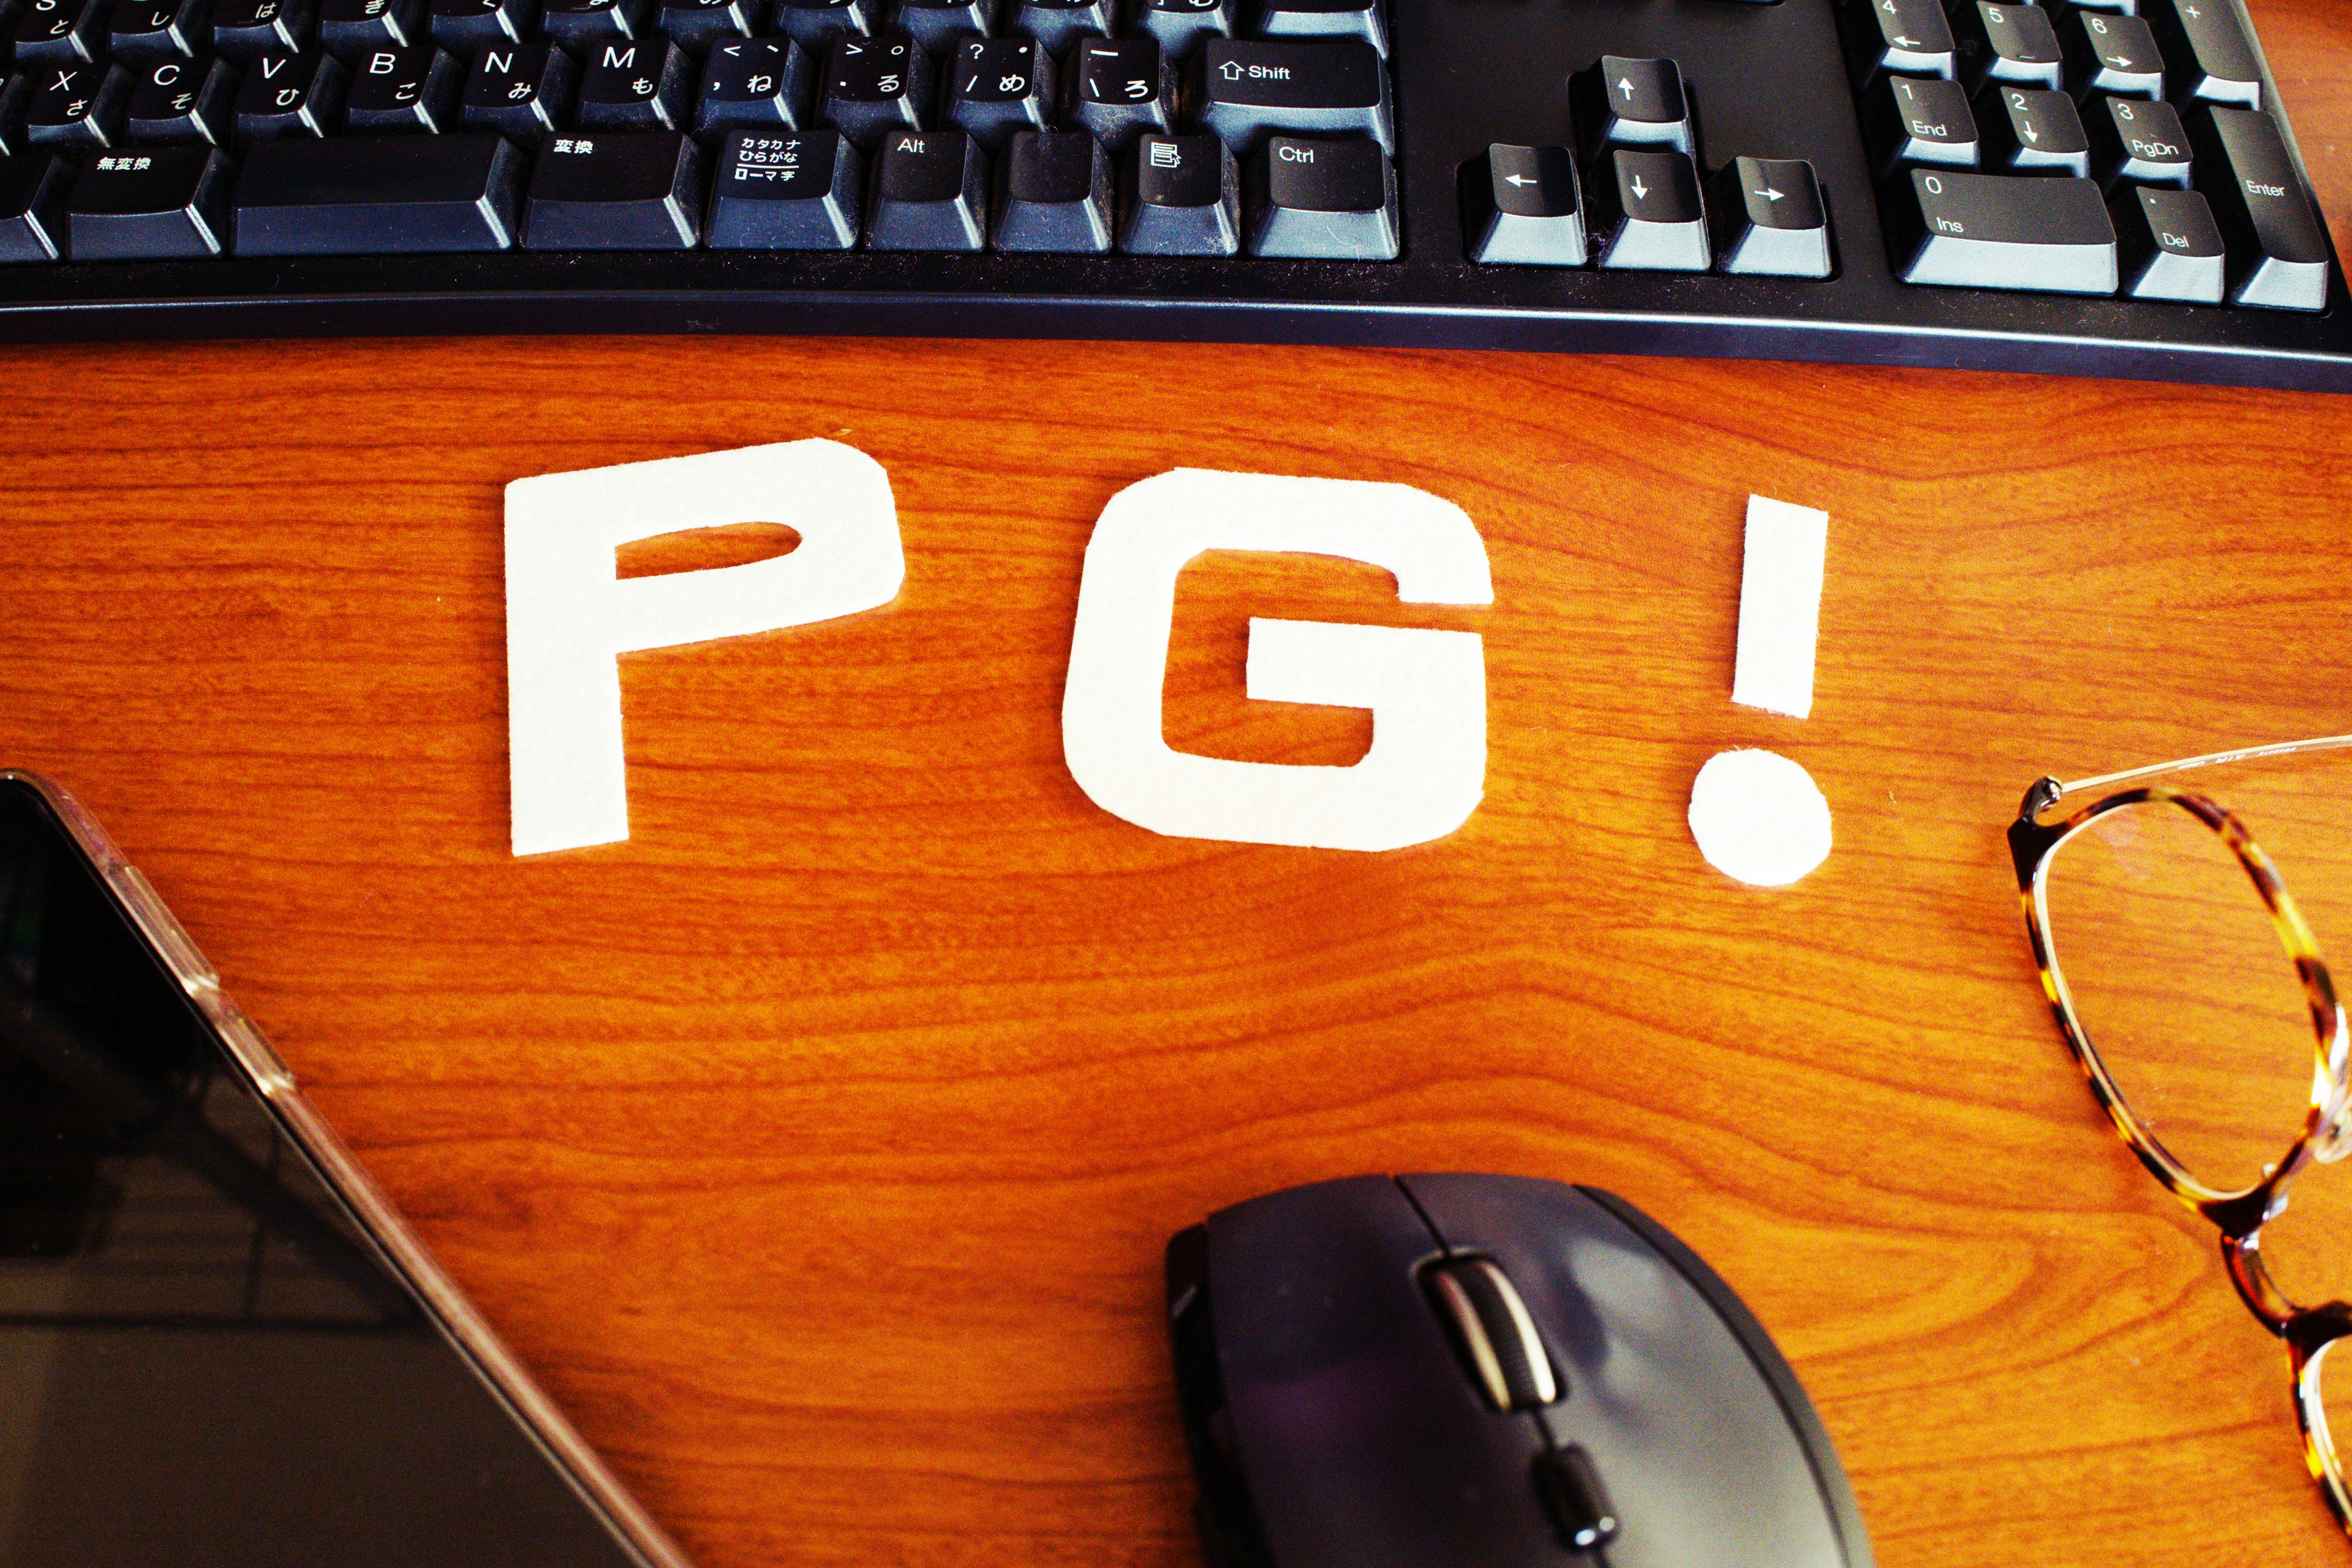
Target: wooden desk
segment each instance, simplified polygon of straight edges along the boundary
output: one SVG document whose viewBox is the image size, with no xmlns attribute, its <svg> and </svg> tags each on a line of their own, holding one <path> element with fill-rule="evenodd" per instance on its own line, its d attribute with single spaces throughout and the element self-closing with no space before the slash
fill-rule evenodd
<svg viewBox="0 0 2352 1568">
<path fill-rule="evenodd" d="M 1837 1439 L 1886 1565 L 2343 1561 L 2294 1447 L 2282 1354 L 2229 1296 L 2208 1235 L 2137 1170 L 2095 1113 L 2034 992 L 2000 834 L 2028 781 L 2352 726 L 2352 402 L 2023 377 L 1474 354 L 894 342 L 527 341 L 38 349 L 1 355 L 0 761 L 45 770 L 82 794 L 163 893 L 332 1120 L 583 1428 L 701 1563 L 1155 1567 L 1196 1562 L 1159 1306 L 1162 1241 L 1213 1208 L 1278 1186 L 1360 1171 L 1486 1168 L 1603 1184 L 1671 1225 L 1735 1283 L 1790 1354 Z M 1253 612 L 1454 627 L 1486 637 L 1492 742 L 1484 807 L 1445 842 L 1378 857 L 1157 838 L 1094 809 L 1062 766 L 1057 713 L 1083 542 L 1111 493 L 1178 464 L 1408 481 L 1464 505 L 1486 536 L 1498 592 L 1491 610 L 1402 610 L 1374 571 L 1304 561 L 1204 562 L 1185 579 L 1168 721 L 1179 743 L 1260 760 L 1346 762 L 1365 743 L 1361 715 L 1244 702 L 1241 629 Z M 520 862 L 508 856 L 499 488 L 518 476 L 818 434 L 856 444 L 888 468 L 909 563 L 898 605 L 848 622 L 626 660 L 632 842 Z M 1833 513 L 1814 717 L 1793 722 L 1728 704 L 1744 503 L 1751 489 Z M 1836 810 L 1836 853 L 1790 890 L 1743 889 L 1700 862 L 1683 819 L 1696 768 L 1732 743 L 1769 743 L 1806 764 Z M 2338 234 L 2352 213 L 2352 12 L 2330 0 L 2263 0 L 2260 16 Z M 2315 915 L 2343 949 L 2352 903 Z"/>
</svg>

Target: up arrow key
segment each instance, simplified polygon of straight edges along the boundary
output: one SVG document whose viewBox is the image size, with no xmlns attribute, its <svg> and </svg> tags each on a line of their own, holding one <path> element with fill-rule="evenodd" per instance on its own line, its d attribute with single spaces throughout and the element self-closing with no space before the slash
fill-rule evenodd
<svg viewBox="0 0 2352 1568">
<path fill-rule="evenodd" d="M 1633 93 L 1633 86 L 1629 78 L 1621 78 L 1617 85 L 1622 94 L 1630 101 Z"/>
</svg>

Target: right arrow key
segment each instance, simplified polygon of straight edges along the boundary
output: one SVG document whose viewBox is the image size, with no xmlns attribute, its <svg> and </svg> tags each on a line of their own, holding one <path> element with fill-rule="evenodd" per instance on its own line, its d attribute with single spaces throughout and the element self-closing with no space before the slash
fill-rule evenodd
<svg viewBox="0 0 2352 1568">
<path fill-rule="evenodd" d="M 1737 158 L 1717 174 L 1706 198 L 1718 268 L 1726 273 L 1823 279 L 1832 274 L 1833 264 L 1827 209 L 1812 166 L 1806 161 Z"/>
</svg>

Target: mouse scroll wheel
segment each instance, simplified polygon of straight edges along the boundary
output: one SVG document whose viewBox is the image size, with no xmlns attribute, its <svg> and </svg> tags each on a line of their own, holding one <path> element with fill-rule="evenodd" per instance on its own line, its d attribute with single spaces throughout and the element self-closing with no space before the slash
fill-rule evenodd
<svg viewBox="0 0 2352 1568">
<path fill-rule="evenodd" d="M 1430 1270 L 1431 1289 L 1469 1365 L 1475 1381 L 1494 1407 L 1503 1411 L 1528 1409 L 1552 1403 L 1560 1396 L 1554 1371 L 1529 1312 L 1506 1273 L 1485 1258 L 1448 1261 Z"/>
</svg>

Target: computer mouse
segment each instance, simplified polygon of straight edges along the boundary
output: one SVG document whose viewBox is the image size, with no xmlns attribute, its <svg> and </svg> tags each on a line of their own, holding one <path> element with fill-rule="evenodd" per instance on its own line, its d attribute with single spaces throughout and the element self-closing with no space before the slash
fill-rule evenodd
<svg viewBox="0 0 2352 1568">
<path fill-rule="evenodd" d="M 1341 1179 L 1280 1192 L 1229 1207 L 1172 1237 L 1167 1250 L 1168 1298 L 1178 1389 L 1200 1493 L 1196 1517 L 1212 1568 L 1869 1568 L 1874 1559 L 1843 1468 L 1795 1373 L 1727 1285 L 1662 1226 L 1614 1194 L 1550 1181 L 1474 1173 Z"/>
</svg>

